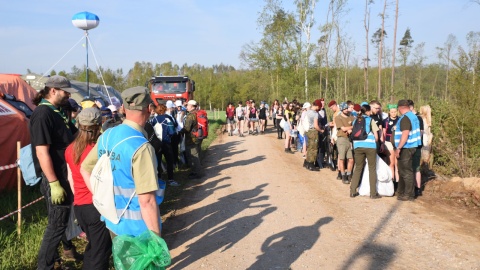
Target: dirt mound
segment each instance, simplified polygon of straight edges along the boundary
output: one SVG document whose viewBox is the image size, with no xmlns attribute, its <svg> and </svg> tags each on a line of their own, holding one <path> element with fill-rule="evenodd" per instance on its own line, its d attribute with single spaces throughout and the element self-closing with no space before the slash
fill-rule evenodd
<svg viewBox="0 0 480 270">
<path fill-rule="evenodd" d="M 476 214 L 480 214 L 480 178 L 463 178 L 455 177 L 449 180 L 433 180 L 426 183 L 424 191 L 424 194 L 429 196 L 431 200 L 438 200 L 453 205 L 468 208 Z"/>
</svg>

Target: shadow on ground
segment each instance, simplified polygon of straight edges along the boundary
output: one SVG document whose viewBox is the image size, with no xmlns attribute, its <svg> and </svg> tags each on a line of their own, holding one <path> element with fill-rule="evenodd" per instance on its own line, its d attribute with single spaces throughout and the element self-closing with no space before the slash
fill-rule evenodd
<svg viewBox="0 0 480 270">
<path fill-rule="evenodd" d="M 248 268 L 252 270 L 261 269 L 290 269 L 291 265 L 307 250 L 311 249 L 315 243 L 320 239 L 320 227 L 329 223 L 334 219 L 331 217 L 322 217 L 315 224 L 308 226 L 299 226 L 273 235 L 267 238 L 262 245 L 261 250 L 264 253 L 257 257 L 257 261 Z"/>
<path fill-rule="evenodd" d="M 393 246 L 389 246 L 380 244 L 375 242 L 375 238 L 380 234 L 382 230 L 388 226 L 388 222 L 392 217 L 396 213 L 399 206 L 403 202 L 397 201 L 387 213 L 380 221 L 377 225 L 368 236 L 356 249 L 356 250 L 342 266 L 340 269 L 344 270 L 351 269 L 356 269 L 355 263 L 363 257 L 369 258 L 369 265 L 366 269 L 388 269 L 396 254 L 398 250 Z"/>
</svg>

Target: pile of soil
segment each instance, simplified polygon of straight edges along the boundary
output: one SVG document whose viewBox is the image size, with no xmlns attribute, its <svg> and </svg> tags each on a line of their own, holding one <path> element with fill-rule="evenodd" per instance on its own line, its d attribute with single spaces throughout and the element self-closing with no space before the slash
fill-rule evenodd
<svg viewBox="0 0 480 270">
<path fill-rule="evenodd" d="M 437 179 L 429 181 L 425 185 L 422 199 L 429 201 L 432 204 L 444 204 L 461 208 L 474 215 L 480 217 L 480 178 L 465 178 L 455 177 L 450 179 Z"/>
</svg>

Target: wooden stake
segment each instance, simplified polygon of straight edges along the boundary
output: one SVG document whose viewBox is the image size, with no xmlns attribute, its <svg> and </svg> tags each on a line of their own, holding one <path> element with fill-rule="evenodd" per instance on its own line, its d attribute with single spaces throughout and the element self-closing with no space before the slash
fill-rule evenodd
<svg viewBox="0 0 480 270">
<path fill-rule="evenodd" d="M 21 205 L 22 199 L 22 195 L 21 191 L 22 189 L 21 176 L 21 172 L 20 167 L 17 166 L 17 185 L 18 199 L 18 203 L 17 207 L 18 211 L 17 230 L 17 233 L 19 237 L 21 233 L 21 211 L 22 203 Z M 17 141 L 17 160 L 20 160 L 20 156 L 21 142 L 19 141 Z"/>
</svg>

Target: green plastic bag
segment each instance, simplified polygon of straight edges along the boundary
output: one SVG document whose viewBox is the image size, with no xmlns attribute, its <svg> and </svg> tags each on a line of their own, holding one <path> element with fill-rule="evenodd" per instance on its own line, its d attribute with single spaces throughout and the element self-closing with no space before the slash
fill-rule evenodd
<svg viewBox="0 0 480 270">
<path fill-rule="evenodd" d="M 120 270 L 141 270 L 146 269 L 150 270 L 157 269 L 163 269 L 171 263 L 171 257 L 167 245 L 163 239 L 151 231 L 149 230 L 136 237 L 126 235 L 116 236 L 113 240 L 113 254 L 115 269 Z"/>
</svg>

